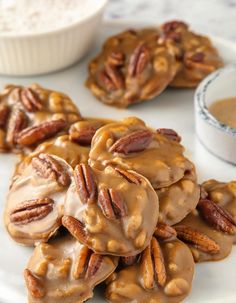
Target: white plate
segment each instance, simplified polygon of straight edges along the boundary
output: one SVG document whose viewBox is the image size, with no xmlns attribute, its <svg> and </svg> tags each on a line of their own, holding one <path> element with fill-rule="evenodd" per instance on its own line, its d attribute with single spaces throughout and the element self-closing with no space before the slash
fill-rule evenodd
<svg viewBox="0 0 236 303">
<path fill-rule="evenodd" d="M 235 178 L 236 168 L 216 158 L 204 149 L 197 140 L 194 131 L 193 95 L 194 91 L 186 89 L 185 90 L 167 89 L 163 94 L 152 101 L 130 107 L 129 109 L 118 109 L 106 106 L 96 100 L 84 86 L 84 82 L 87 74 L 87 61 L 94 56 L 105 37 L 135 25 L 120 23 L 108 23 L 101 28 L 97 43 L 93 51 L 84 61 L 69 69 L 49 75 L 32 78 L 12 78 L 0 77 L 0 90 L 7 83 L 23 84 L 27 85 L 33 82 L 37 82 L 44 86 L 64 92 L 68 93 L 77 104 L 84 116 L 104 117 L 118 119 L 134 115 L 141 118 L 154 128 L 161 127 L 174 128 L 183 137 L 183 143 L 186 148 L 186 155 L 192 159 L 197 167 L 199 177 L 199 181 L 214 178 L 227 181 Z M 199 303 L 200 301 L 206 303 L 236 303 L 236 272 L 235 268 L 236 260 L 236 249 L 234 249 L 231 255 L 225 260 L 220 262 L 200 264 L 196 266 L 196 272 L 192 292 L 185 302 L 192 303 Z M 26 293 L 22 276 L 22 272 L 27 263 L 28 257 L 32 254 L 32 249 L 19 246 L 8 237 L 1 219 L 0 224 L 0 241 L 1 245 L 0 258 L 0 303 L 23 303 L 27 302 Z M 2 213 L 10 177 L 17 159 L 12 155 L 0 155 L 0 210 Z M 236 45 L 218 38 L 213 38 L 214 43 L 219 50 L 226 63 L 236 60 Z M 88 302 L 99 303 L 104 302 L 101 292 L 97 291 L 94 299 Z"/>
</svg>

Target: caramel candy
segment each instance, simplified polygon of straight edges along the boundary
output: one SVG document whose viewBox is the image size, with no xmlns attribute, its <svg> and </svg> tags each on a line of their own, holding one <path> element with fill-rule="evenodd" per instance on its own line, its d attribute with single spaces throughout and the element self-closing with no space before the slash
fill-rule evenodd
<svg viewBox="0 0 236 303">
<path fill-rule="evenodd" d="M 88 165 L 80 164 L 75 168 L 74 177 L 66 197 L 64 216 L 62 220 L 63 225 L 82 243 L 86 245 L 94 251 L 98 253 L 122 256 L 129 256 L 140 253 L 149 243 L 155 229 L 158 220 L 159 206 L 158 198 L 156 194 L 148 180 L 134 171 L 118 169 L 108 166 L 102 171 L 95 169 L 91 169 Z"/>
<path fill-rule="evenodd" d="M 6 229 L 12 238 L 19 243 L 27 245 L 33 245 L 39 242 L 45 242 L 56 232 L 61 225 L 61 220 L 63 213 L 65 195 L 70 184 L 73 171 L 71 167 L 62 159 L 58 157 L 46 154 L 40 154 L 31 158 L 28 164 L 21 170 L 16 173 L 13 179 L 7 198 L 4 215 Z"/>
<path fill-rule="evenodd" d="M 189 247 L 191 249 L 195 262 L 214 261 L 220 260 L 226 258 L 230 253 L 232 249 L 233 242 L 235 241 L 235 235 L 222 232 L 216 229 L 218 228 L 213 226 L 207 220 L 200 215 L 198 210 L 196 210 L 190 214 L 181 222 L 174 226 L 177 232 L 179 238 L 185 242 Z"/>
<path fill-rule="evenodd" d="M 159 221 L 167 224 L 172 225 L 177 223 L 184 219 L 189 213 L 195 209 L 197 204 L 199 200 L 200 193 L 200 189 L 197 183 L 197 179 L 194 167 L 191 171 L 185 173 L 184 177 L 182 179 L 168 187 L 164 187 L 156 191 L 159 198 L 159 208 L 160 206 L 159 215 Z"/>
<path fill-rule="evenodd" d="M 117 257 L 104 256 L 94 253 L 85 246 L 82 245 L 71 236 L 67 235 L 62 238 L 55 239 L 47 243 L 41 243 L 36 247 L 32 256 L 29 261 L 27 268 L 24 272 L 25 281 L 28 291 L 28 299 L 30 303 L 72 303 L 70 302 L 82 303 L 93 296 L 93 290 L 95 286 L 105 280 L 115 269 L 117 265 Z"/>
<path fill-rule="evenodd" d="M 58 134 L 58 133 L 65 132 L 71 124 L 81 119 L 81 116 L 78 110 L 69 97 L 61 93 L 53 91 L 43 88 L 36 84 L 34 84 L 29 87 L 26 87 L 11 85 L 6 86 L 5 90 L 0 95 L 0 128 L 1 132 L 0 141 L 0 151 L 18 151 L 27 148 L 31 148 L 36 146 L 43 141 Z"/>
<path fill-rule="evenodd" d="M 203 187 L 211 200 L 222 207 L 226 210 L 236 219 L 236 181 L 232 181 L 227 183 L 225 182 L 221 182 L 214 180 L 208 180 L 202 184 Z"/>
<path fill-rule="evenodd" d="M 168 136 L 155 131 L 147 127 L 144 122 L 135 117 L 131 117 L 123 120 L 123 121 L 114 123 L 104 126 L 98 130 L 93 138 L 91 149 L 89 156 L 89 162 L 91 166 L 100 168 L 110 164 L 121 168 L 133 170 L 147 178 L 155 189 L 169 186 L 183 178 L 186 172 L 192 170 L 194 166 L 183 154 L 184 150 L 179 143 Z"/>
<path fill-rule="evenodd" d="M 190 293 L 194 271 L 194 261 L 190 251 L 184 243 L 176 239 L 171 239 L 163 241 L 153 237 L 150 244 L 142 253 L 137 264 L 125 268 L 118 272 L 115 272 L 108 280 L 108 285 L 106 291 L 106 297 L 109 303 L 127 303 L 131 302 L 142 303 L 168 303 L 166 302 L 175 303 L 181 302 Z"/>
<path fill-rule="evenodd" d="M 107 39 L 104 44 L 101 53 L 89 63 L 89 76 L 87 80 L 87 86 L 98 99 L 107 104 L 119 107 L 124 107 L 153 98 L 162 92 L 173 78 L 178 70 L 179 64 L 176 62 L 174 54 L 167 47 L 158 45 L 157 41 L 160 34 L 157 28 L 148 28 L 139 30 L 128 30 Z"/>
<path fill-rule="evenodd" d="M 219 55 L 217 50 L 213 46 L 211 41 L 208 37 L 197 34 L 193 32 L 189 29 L 188 25 L 180 21 L 173 21 L 162 24 L 161 28 L 162 34 L 159 40 L 159 44 L 166 47 L 175 54 L 177 62 L 179 62 L 180 66 L 179 70 L 174 79 L 170 82 L 170 86 L 177 87 L 196 87 L 202 79 L 215 70 L 223 66 L 223 62 Z"/>
</svg>

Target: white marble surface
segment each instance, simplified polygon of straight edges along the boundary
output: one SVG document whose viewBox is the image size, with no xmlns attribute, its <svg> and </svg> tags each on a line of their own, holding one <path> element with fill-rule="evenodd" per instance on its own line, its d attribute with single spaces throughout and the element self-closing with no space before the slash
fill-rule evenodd
<svg viewBox="0 0 236 303">
<path fill-rule="evenodd" d="M 192 28 L 202 33 L 216 35 L 236 42 L 236 0 L 109 0 L 109 4 L 105 16 L 106 19 L 126 19 L 139 22 L 156 23 L 162 22 L 166 20 L 177 19 L 184 20 L 191 24 Z"/>
</svg>

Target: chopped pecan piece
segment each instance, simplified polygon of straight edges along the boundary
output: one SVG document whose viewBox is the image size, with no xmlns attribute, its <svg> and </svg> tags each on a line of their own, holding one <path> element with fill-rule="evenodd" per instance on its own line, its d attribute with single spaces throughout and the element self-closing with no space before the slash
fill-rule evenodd
<svg viewBox="0 0 236 303">
<path fill-rule="evenodd" d="M 181 142 L 181 138 L 178 134 L 177 132 L 176 132 L 172 129 L 162 128 L 160 128 L 156 130 L 158 134 L 160 134 L 166 137 L 170 140 L 177 141 L 177 142 Z"/>
<path fill-rule="evenodd" d="M 102 188 L 104 189 L 101 189 L 98 195 L 98 203 L 100 206 L 105 217 L 109 219 L 120 219 L 126 216 L 127 214 L 127 209 L 125 204 L 122 198 L 118 192 L 114 189 L 108 189 Z"/>
<path fill-rule="evenodd" d="M 189 58 L 188 59 L 194 62 L 203 62 L 205 57 L 205 54 L 202 52 L 197 52 L 195 53 Z"/>
<path fill-rule="evenodd" d="M 62 224 L 77 240 L 81 243 L 85 243 L 87 238 L 84 224 L 71 216 L 66 216 L 66 215 L 62 217 Z"/>
<path fill-rule="evenodd" d="M 125 60 L 125 56 L 124 53 L 118 52 L 114 52 L 110 54 L 107 61 L 108 61 L 108 64 L 116 66 L 121 66 L 123 65 Z"/>
<path fill-rule="evenodd" d="M 46 294 L 46 292 L 44 288 L 41 284 L 40 280 L 32 274 L 32 273 L 29 269 L 25 269 L 24 272 L 24 276 L 27 287 L 29 292 L 31 296 L 37 299 L 43 298 Z"/>
<path fill-rule="evenodd" d="M 76 188 L 82 202 L 84 203 L 93 202 L 96 195 L 96 185 L 90 166 L 86 164 L 80 164 L 75 167 L 74 174 L 74 178 L 76 186 Z"/>
<path fill-rule="evenodd" d="M 27 200 L 18 204 L 16 208 L 11 212 L 10 216 L 10 220 L 12 223 L 21 225 L 30 223 L 31 222 L 43 219 L 45 217 L 51 212 L 52 212 L 53 208 L 54 201 L 51 199 L 46 197 L 46 198 Z"/>
<path fill-rule="evenodd" d="M 0 127 L 1 127 L 5 128 L 6 126 L 7 120 L 10 112 L 10 108 L 6 105 L 1 105 L 0 103 Z"/>
<path fill-rule="evenodd" d="M 206 199 L 208 197 L 208 193 L 207 192 L 202 185 L 201 187 L 200 185 L 200 198 L 202 199 Z"/>
<path fill-rule="evenodd" d="M 62 119 L 57 119 L 59 120 L 54 120 L 46 122 L 43 122 L 35 126 L 30 127 L 25 129 L 18 134 L 17 139 L 17 143 L 21 145 L 29 146 L 38 143 L 42 140 L 46 139 L 53 136 L 63 129 L 64 129 L 66 125 L 66 121 Z"/>
<path fill-rule="evenodd" d="M 26 109 L 27 111 L 32 112 L 43 109 L 42 108 L 42 104 L 41 101 L 34 91 L 30 88 L 25 88 L 21 90 L 20 95 L 20 100 L 23 105 Z"/>
<path fill-rule="evenodd" d="M 129 182 L 138 185 L 142 182 L 141 181 L 137 176 L 133 174 L 129 171 L 121 169 L 121 168 L 116 167 L 115 170 L 124 178 Z"/>
<path fill-rule="evenodd" d="M 144 44 L 141 44 L 137 46 L 134 51 L 130 58 L 128 68 L 128 74 L 132 77 L 134 77 L 138 75 L 143 72 L 143 71 L 147 65 L 150 59 L 150 55 L 148 47 Z"/>
<path fill-rule="evenodd" d="M 26 127 L 27 122 L 27 118 L 24 112 L 20 110 L 16 109 L 18 110 L 15 110 L 11 113 L 8 124 L 7 129 L 6 141 L 8 145 L 12 146 L 13 145 L 17 142 L 18 135 L 24 127 Z"/>
<path fill-rule="evenodd" d="M 221 231 L 228 234 L 236 234 L 236 222 L 234 218 L 225 210 L 223 208 L 212 201 L 207 199 L 200 199 L 197 208 L 199 212 L 204 219 L 208 223 L 212 226 L 217 230 Z"/>
<path fill-rule="evenodd" d="M 159 237 L 163 239 L 173 238 L 177 236 L 176 230 L 170 226 L 164 223 L 158 223 L 155 231 L 155 236 Z"/>
<path fill-rule="evenodd" d="M 177 234 L 178 238 L 179 238 L 185 242 L 191 244 L 201 251 L 211 254 L 215 254 L 219 253 L 220 249 L 219 245 L 212 239 L 210 238 L 206 235 L 191 228 L 187 226 L 177 226 L 175 227 Z"/>
<path fill-rule="evenodd" d="M 85 278 L 90 278 L 94 276 L 100 268 L 102 263 L 103 257 L 103 256 L 96 253 L 92 253 L 89 260 L 87 269 L 86 273 Z"/>
<path fill-rule="evenodd" d="M 110 148 L 110 152 L 115 152 L 120 153 L 127 154 L 135 152 L 140 152 L 144 150 L 148 147 L 152 140 L 153 136 L 152 132 L 148 130 L 139 130 L 128 134 L 122 137 L 115 142 Z"/>
<path fill-rule="evenodd" d="M 164 286 L 166 282 L 167 277 L 166 275 L 166 271 L 164 259 L 160 246 L 157 240 L 153 237 L 149 246 L 144 250 L 141 261 L 141 269 L 143 280 L 143 285 L 146 289 L 150 289 L 154 288 L 155 280 L 160 286 Z"/>
<path fill-rule="evenodd" d="M 69 175 L 66 171 L 64 167 L 54 158 L 51 156 L 47 154 L 41 154 L 37 157 L 32 158 L 32 166 L 35 170 L 38 175 L 43 178 L 48 178 L 55 179 L 58 183 L 60 185 L 64 187 L 68 186 L 70 184 L 71 180 Z"/>
</svg>

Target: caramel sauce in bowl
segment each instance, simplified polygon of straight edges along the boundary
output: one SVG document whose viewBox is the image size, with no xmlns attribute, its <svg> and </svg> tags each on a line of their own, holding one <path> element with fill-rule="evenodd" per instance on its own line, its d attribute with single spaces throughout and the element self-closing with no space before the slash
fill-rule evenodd
<svg viewBox="0 0 236 303">
<path fill-rule="evenodd" d="M 198 138 L 206 149 L 219 158 L 225 161 L 236 165 L 236 155 L 235 151 L 236 147 L 236 81 L 235 83 L 236 76 L 236 64 L 230 64 L 218 70 L 211 74 L 202 81 L 195 92 L 195 130 Z"/>
</svg>

